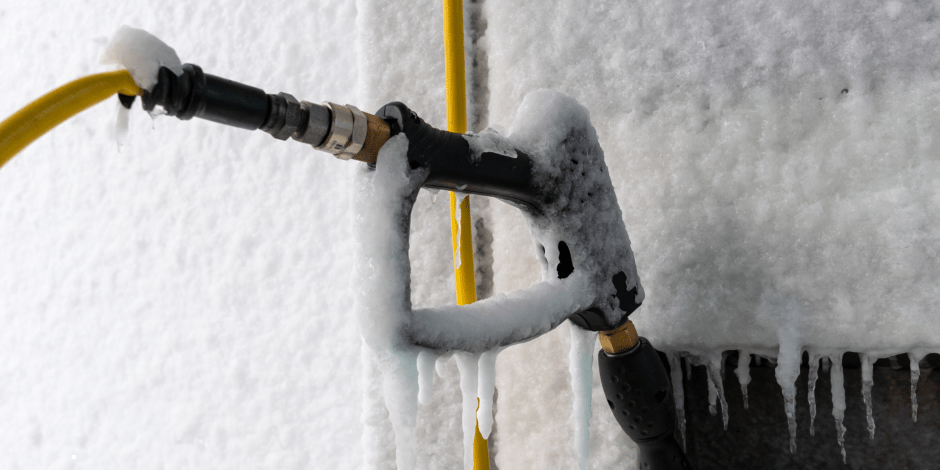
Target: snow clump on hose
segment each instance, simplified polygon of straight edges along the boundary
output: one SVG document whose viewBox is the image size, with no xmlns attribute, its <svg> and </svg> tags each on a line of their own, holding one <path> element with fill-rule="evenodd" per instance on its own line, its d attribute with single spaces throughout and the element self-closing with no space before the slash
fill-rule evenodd
<svg viewBox="0 0 940 470">
<path fill-rule="evenodd" d="M 124 25 L 115 34 L 102 55 L 101 63 L 117 65 L 126 68 L 130 73 L 135 83 L 141 88 L 151 91 L 157 82 L 158 73 L 161 67 L 166 67 L 178 75 L 182 75 L 182 64 L 175 50 L 155 36 L 146 31 Z"/>
</svg>

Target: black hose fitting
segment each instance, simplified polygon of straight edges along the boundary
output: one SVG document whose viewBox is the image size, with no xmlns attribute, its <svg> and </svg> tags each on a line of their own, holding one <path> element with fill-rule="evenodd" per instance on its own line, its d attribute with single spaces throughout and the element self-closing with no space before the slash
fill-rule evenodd
<svg viewBox="0 0 940 470">
<path fill-rule="evenodd" d="M 161 105 L 169 115 L 185 120 L 197 117 L 232 126 L 250 130 L 258 129 L 264 124 L 268 113 L 268 98 L 263 90 L 209 74 L 204 74 L 201 68 L 192 64 L 184 64 L 182 75 L 178 76 L 164 66 L 159 70 L 157 84 L 151 92 L 143 91 L 142 100 L 144 109 L 150 111 L 157 105 Z"/>
<path fill-rule="evenodd" d="M 183 64 L 183 74 L 177 75 L 166 67 L 161 67 L 158 73 L 158 80 L 152 91 L 143 90 L 142 101 L 144 110 L 151 111 L 158 105 L 162 106 L 167 114 L 185 120 L 196 117 L 227 125 L 250 130 L 260 129 L 283 141 L 292 136 L 296 140 L 316 146 L 322 143 L 330 130 L 330 111 L 324 106 L 301 101 L 286 93 L 267 94 L 261 89 L 209 74 L 205 74 L 199 66 L 192 64 Z"/>
</svg>

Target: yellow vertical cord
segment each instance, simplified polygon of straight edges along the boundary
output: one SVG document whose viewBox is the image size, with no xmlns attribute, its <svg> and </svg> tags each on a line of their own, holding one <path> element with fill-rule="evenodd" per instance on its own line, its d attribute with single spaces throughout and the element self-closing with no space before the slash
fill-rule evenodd
<svg viewBox="0 0 940 470">
<path fill-rule="evenodd" d="M 462 134 L 467 132 L 467 123 L 462 0 L 443 0 L 446 93 L 447 99 L 447 126 L 449 131 Z M 476 298 L 469 196 L 463 197 L 461 201 L 457 201 L 456 195 L 451 192 L 450 197 L 452 237 L 454 252 L 457 305 L 465 305 L 475 302 Z M 473 445 L 474 470 L 489 470 L 489 454 L 487 442 L 482 436 L 477 423 Z M 459 202 L 460 211 L 456 209 Z"/>
<path fill-rule="evenodd" d="M 75 80 L 59 87 L 34 101 L 0 123 L 0 168 L 21 150 L 59 124 L 86 109 L 117 93 L 134 96 L 141 92 L 126 69 L 117 71 L 95 74 Z"/>
</svg>

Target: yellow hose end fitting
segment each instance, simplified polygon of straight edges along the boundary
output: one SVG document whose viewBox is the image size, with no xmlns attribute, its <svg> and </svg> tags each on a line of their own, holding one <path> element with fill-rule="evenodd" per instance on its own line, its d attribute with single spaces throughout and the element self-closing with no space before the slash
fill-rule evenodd
<svg viewBox="0 0 940 470">
<path fill-rule="evenodd" d="M 603 350 L 609 354 L 616 354 L 628 350 L 637 344 L 639 340 L 638 335 L 632 322 L 628 321 L 614 330 L 600 332 L 598 336 Z"/>
</svg>

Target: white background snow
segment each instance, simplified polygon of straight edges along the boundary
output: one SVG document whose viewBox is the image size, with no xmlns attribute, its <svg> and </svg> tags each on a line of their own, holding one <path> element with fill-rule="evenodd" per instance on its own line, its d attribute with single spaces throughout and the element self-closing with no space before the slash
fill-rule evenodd
<svg viewBox="0 0 940 470">
<path fill-rule="evenodd" d="M 662 349 L 708 355 L 732 348 L 766 353 L 853 350 L 880 354 L 940 350 L 937 244 L 940 208 L 940 8 L 929 2 L 832 1 L 644 2 L 487 2 L 481 7 L 487 30 L 475 47 L 487 51 L 485 124 L 508 127 L 524 94 L 548 87 L 572 96 L 589 108 L 614 181 L 647 296 L 634 318 L 638 331 Z M 0 468 L 359 468 L 367 445 L 387 469 L 394 463 L 394 438 L 352 315 L 351 165 L 292 142 L 205 122 L 152 119 L 134 107 L 127 144 L 118 152 L 114 137 L 116 98 L 75 117 L 28 148 L 0 172 Z M 445 125 L 441 5 L 436 1 L 283 2 L 0 2 L 0 114 L 3 118 L 61 83 L 103 69 L 97 63 L 110 37 L 123 23 L 150 31 L 207 72 L 311 101 L 349 102 L 369 112 L 392 100 L 404 101 L 433 125 Z M 497 359 L 496 464 L 502 469 L 576 467 L 568 363 L 567 325 L 541 338 L 503 351 Z M 413 300 L 416 308 L 454 302 L 448 205 L 421 193 L 412 222 Z M 418 468 L 458 468 L 462 461 L 459 377 L 453 360 L 440 370 L 431 403 L 418 408 Z M 475 207 L 493 231 L 493 286 L 496 293 L 527 287 L 539 281 L 539 270 L 522 216 L 500 202 Z M 605 410 L 599 383 L 595 383 L 591 468 L 632 468 L 634 450 Z"/>
</svg>

